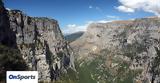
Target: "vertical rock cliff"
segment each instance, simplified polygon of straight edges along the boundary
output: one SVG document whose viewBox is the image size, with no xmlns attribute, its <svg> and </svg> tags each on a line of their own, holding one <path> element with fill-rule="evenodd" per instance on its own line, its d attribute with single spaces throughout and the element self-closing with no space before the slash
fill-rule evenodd
<svg viewBox="0 0 160 83">
<path fill-rule="evenodd" d="M 57 80 L 60 75 L 60 73 L 65 72 L 68 67 L 74 68 L 74 59 L 70 47 L 64 39 L 60 29 L 57 21 L 53 19 L 49 19 L 44 17 L 40 18 L 41 17 L 31 17 L 24 14 L 21 11 L 17 10 L 11 10 L 10 12 L 9 10 L 10 28 L 15 32 L 16 36 L 16 40 L 18 48 L 20 51 L 23 57 L 31 70 L 35 70 L 39 71 L 39 79 L 44 81 L 45 80 L 49 81 L 56 80 Z"/>
<path fill-rule="evenodd" d="M 28 67 L 27 70 L 37 70 L 39 74 L 39 80 L 42 81 L 50 81 L 57 80 L 60 76 L 62 73 L 66 73 L 68 68 L 70 68 L 74 69 L 74 60 L 73 53 L 68 44 L 64 39 L 60 29 L 57 21 L 53 19 L 49 19 L 45 17 L 32 17 L 28 16 L 21 11 L 19 10 L 13 10 L 7 11 L 3 6 L 2 0 L 0 3 L 0 42 L 1 44 L 6 46 L 9 48 L 13 48 L 19 50 L 19 56 L 21 56 Z M 10 57 L 9 55 L 6 56 Z"/>
<path fill-rule="evenodd" d="M 12 47 L 14 47 L 15 49 L 16 45 L 16 40 L 15 42 L 16 38 L 15 34 L 10 27 L 8 13 L 6 9 L 5 9 L 3 5 L 4 5 L 2 1 L 0 1 L 0 43 L 7 46 Z"/>
<path fill-rule="evenodd" d="M 22 70 L 26 70 L 28 69 L 21 55 L 20 51 L 17 47 L 16 38 L 16 34 L 10 27 L 10 23 L 8 13 L 6 9 L 4 8 L 3 4 L 4 3 L 0 0 L 0 81 L 1 83 L 5 83 L 5 77 L 7 76 L 5 76 L 7 69 L 8 71 L 13 70 L 13 71 L 17 70 L 18 71 Z"/>
</svg>

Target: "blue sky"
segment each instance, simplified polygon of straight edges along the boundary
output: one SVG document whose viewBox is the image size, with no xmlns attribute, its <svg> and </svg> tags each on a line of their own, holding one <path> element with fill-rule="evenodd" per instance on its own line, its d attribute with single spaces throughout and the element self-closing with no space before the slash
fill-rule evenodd
<svg viewBox="0 0 160 83">
<path fill-rule="evenodd" d="M 145 9 L 140 8 L 136 10 L 136 7 L 134 10 L 134 6 L 132 9 L 126 9 L 126 7 L 121 7 L 119 6 L 123 6 L 124 3 L 121 1 L 128 1 L 126 0 L 5 0 L 5 7 L 12 9 L 18 9 L 23 11 L 28 15 L 32 16 L 47 17 L 52 18 L 58 20 L 59 23 L 62 30 L 66 31 L 67 34 L 67 30 L 65 29 L 70 29 L 71 26 L 73 31 L 77 29 L 75 28 L 80 26 L 84 28 L 89 22 L 97 22 L 103 20 L 103 21 L 116 20 L 124 20 L 138 18 L 146 17 L 155 15 L 156 14 L 152 12 L 142 11 Z M 130 1 L 132 0 L 128 0 Z M 129 11 L 126 11 L 127 10 Z"/>
</svg>

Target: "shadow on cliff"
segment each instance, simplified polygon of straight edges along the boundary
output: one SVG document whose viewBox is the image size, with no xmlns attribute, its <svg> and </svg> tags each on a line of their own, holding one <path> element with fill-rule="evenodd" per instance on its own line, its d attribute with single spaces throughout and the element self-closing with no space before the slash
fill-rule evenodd
<svg viewBox="0 0 160 83">
<path fill-rule="evenodd" d="M 48 65 L 49 63 L 50 72 L 51 78 L 50 76 L 51 80 L 51 81 L 56 80 L 57 80 L 60 74 L 60 69 L 59 71 L 58 67 L 57 63 L 54 70 L 53 67 L 55 65 L 52 64 L 54 60 L 54 57 L 52 53 L 49 48 L 49 44 L 48 46 L 47 41 L 44 41 L 45 46 L 46 50 L 46 60 Z"/>
<path fill-rule="evenodd" d="M 16 71 L 14 70 L 19 71 L 28 69 L 27 68 L 27 67 L 23 59 L 19 49 L 17 47 L 16 38 L 16 34 L 12 29 L 10 26 L 10 24 L 7 10 L 4 8 L 2 0 L 0 0 L 0 82 L 5 82 L 6 72 L 7 71 Z"/>
</svg>

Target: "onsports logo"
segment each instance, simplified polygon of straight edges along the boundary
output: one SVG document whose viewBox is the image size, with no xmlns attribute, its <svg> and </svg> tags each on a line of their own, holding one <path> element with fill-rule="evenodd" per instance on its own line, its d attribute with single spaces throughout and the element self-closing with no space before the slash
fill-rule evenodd
<svg viewBox="0 0 160 83">
<path fill-rule="evenodd" d="M 9 75 L 9 79 L 17 79 L 21 80 L 26 79 L 35 79 L 36 76 L 34 75 L 26 76 L 28 75 L 24 76 L 19 74 L 20 75 L 11 75 L 13 74 Z"/>
<path fill-rule="evenodd" d="M 38 83 L 38 72 L 36 71 L 7 71 L 7 74 L 6 79 L 7 83 Z"/>
</svg>

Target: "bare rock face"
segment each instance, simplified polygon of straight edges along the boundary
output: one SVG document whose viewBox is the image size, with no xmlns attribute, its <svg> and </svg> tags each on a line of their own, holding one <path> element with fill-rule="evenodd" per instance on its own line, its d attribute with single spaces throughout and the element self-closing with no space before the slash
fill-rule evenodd
<svg viewBox="0 0 160 83">
<path fill-rule="evenodd" d="M 4 3 L 0 0 L 0 44 L 2 44 L 10 47 L 14 47 L 15 49 L 16 45 L 16 40 L 15 42 L 16 39 L 15 34 L 10 27 L 8 14 L 6 9 L 4 8 L 3 4 Z"/>
<path fill-rule="evenodd" d="M 15 48 L 19 50 L 22 57 L 29 68 L 29 70 L 37 70 L 39 74 L 39 80 L 42 81 L 50 81 L 57 80 L 60 76 L 60 74 L 65 73 L 68 68 L 70 68 L 74 69 L 74 59 L 73 54 L 68 44 L 64 39 L 60 29 L 57 21 L 53 19 L 49 19 L 45 17 L 32 17 L 28 16 L 21 11 L 19 10 L 11 10 L 7 11 L 3 6 L 3 4 L 1 0 L 0 3 L 0 44 L 7 46 L 11 48 Z"/>
<path fill-rule="evenodd" d="M 23 57 L 31 70 L 38 70 L 39 74 L 39 79 L 43 81 L 50 81 L 58 79 L 60 73 L 65 72 L 67 68 L 72 67 L 70 68 L 74 68 L 74 64 L 73 60 L 74 60 L 72 53 L 69 46 L 65 41 L 62 34 L 57 21 L 53 19 L 49 19 L 44 17 L 41 18 L 37 17 L 30 17 L 22 13 L 21 11 L 17 10 L 13 10 L 9 11 L 10 26 L 16 35 L 16 39 L 17 45 L 21 52 Z"/>
<path fill-rule="evenodd" d="M 84 35 L 75 41 L 71 43 L 71 45 L 77 53 L 78 54 L 77 59 L 81 61 L 85 59 L 89 60 L 93 58 L 95 54 L 101 54 L 105 51 L 102 50 L 107 50 L 110 52 L 105 52 L 105 54 L 101 57 L 106 58 L 106 64 L 109 65 L 107 68 L 112 69 L 111 72 L 115 71 L 118 72 L 117 70 L 121 68 L 122 66 L 118 65 L 122 62 L 118 62 L 119 60 L 124 62 L 128 64 L 128 70 L 124 68 L 125 72 L 124 70 L 123 74 L 130 70 L 141 70 L 141 72 L 132 79 L 136 83 L 159 83 L 160 81 L 160 70 L 159 66 L 160 64 L 158 60 L 159 60 L 160 36 L 160 18 L 158 17 L 153 17 L 151 18 L 145 18 L 127 21 L 118 21 L 106 23 L 99 23 L 91 24 L 88 28 Z M 115 73 L 113 73 L 114 76 L 118 75 Z M 117 63 L 113 61 L 118 60 Z M 117 80 L 115 79 L 119 77 L 115 77 L 114 80 Z"/>
<path fill-rule="evenodd" d="M 10 24 L 7 10 L 4 8 L 4 4 L 3 4 L 2 0 L 0 0 L 0 81 L 1 83 L 5 83 L 6 71 L 11 71 L 9 70 L 16 71 L 14 70 L 21 71 L 26 70 L 27 68 L 27 67 L 20 53 L 19 49 L 17 49 L 16 39 L 16 35 L 12 29 L 10 28 Z"/>
</svg>

